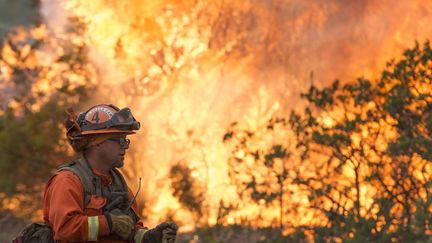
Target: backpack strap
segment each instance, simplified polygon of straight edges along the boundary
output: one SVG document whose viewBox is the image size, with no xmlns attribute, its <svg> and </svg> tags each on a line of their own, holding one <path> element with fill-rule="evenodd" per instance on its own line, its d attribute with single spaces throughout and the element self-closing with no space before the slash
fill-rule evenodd
<svg viewBox="0 0 432 243">
<path fill-rule="evenodd" d="M 113 184 L 115 192 L 116 191 L 123 191 L 128 193 L 128 187 L 126 182 L 123 176 L 118 170 L 114 168 L 114 169 L 111 170 L 111 174 L 113 178 Z"/>
<path fill-rule="evenodd" d="M 70 171 L 74 173 L 80 180 L 83 187 L 84 197 L 84 202 L 83 206 L 85 207 L 90 201 L 91 195 L 95 195 L 100 196 L 102 195 L 102 188 L 100 178 L 94 175 L 88 162 L 84 158 L 80 158 L 64 164 L 63 164 L 58 167 L 57 172 L 58 173 L 62 171 Z"/>
<path fill-rule="evenodd" d="M 114 191 L 119 192 L 119 191 L 125 194 L 125 201 L 127 207 L 129 203 L 132 198 L 129 198 L 129 189 L 125 180 L 123 176 L 120 172 L 120 171 L 114 168 L 110 172 L 112 176 L 113 180 L 112 186 L 111 190 Z M 125 213 L 130 216 L 135 220 L 133 221 L 138 222 L 139 218 L 138 214 L 131 208 L 130 208 L 128 212 Z"/>
<path fill-rule="evenodd" d="M 59 166 L 56 173 L 63 171 L 70 171 L 79 177 L 80 180 L 83 187 L 84 195 L 84 207 L 89 203 L 92 195 L 101 196 L 108 193 L 109 191 L 122 192 L 128 193 L 128 187 L 124 178 L 122 174 L 116 169 L 112 169 L 110 172 L 113 178 L 113 182 L 108 192 L 108 188 L 103 188 L 100 177 L 95 175 L 92 171 L 90 166 L 85 158 L 80 158 Z"/>
</svg>

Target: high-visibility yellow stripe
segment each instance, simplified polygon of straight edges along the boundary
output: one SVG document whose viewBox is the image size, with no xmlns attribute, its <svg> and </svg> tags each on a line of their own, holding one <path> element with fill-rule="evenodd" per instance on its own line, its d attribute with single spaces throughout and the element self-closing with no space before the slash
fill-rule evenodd
<svg viewBox="0 0 432 243">
<path fill-rule="evenodd" d="M 88 241 L 97 241 L 98 236 L 99 232 L 99 221 L 98 216 L 94 216 L 92 217 L 88 217 Z"/>
<path fill-rule="evenodd" d="M 139 229 L 136 233 L 134 237 L 134 242 L 137 243 L 141 243 L 144 235 L 148 230 L 146 229 Z"/>
</svg>

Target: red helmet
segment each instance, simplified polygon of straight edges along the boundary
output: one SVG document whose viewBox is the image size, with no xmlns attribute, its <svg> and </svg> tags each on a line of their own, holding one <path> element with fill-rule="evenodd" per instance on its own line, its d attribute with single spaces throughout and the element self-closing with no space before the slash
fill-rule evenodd
<svg viewBox="0 0 432 243">
<path fill-rule="evenodd" d="M 116 133 L 117 134 L 135 134 L 134 130 L 139 130 L 140 124 L 133 116 L 129 108 L 120 109 L 113 105 L 109 104 L 101 104 L 92 107 L 85 112 L 81 112 L 77 117 L 72 110 L 68 110 L 69 117 L 65 120 L 65 125 L 67 129 L 67 136 L 70 144 L 77 150 L 73 144 L 79 145 L 80 150 L 88 144 L 84 141 L 91 135 Z"/>
</svg>

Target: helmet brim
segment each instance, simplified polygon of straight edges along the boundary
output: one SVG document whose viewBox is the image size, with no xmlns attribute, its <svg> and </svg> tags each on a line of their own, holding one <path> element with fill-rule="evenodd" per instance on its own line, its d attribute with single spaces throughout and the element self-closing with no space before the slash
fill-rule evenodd
<svg viewBox="0 0 432 243">
<path fill-rule="evenodd" d="M 82 130 L 81 135 L 87 135 L 100 134 L 117 133 L 128 134 L 126 135 L 136 134 L 136 132 L 126 130 L 114 129 L 101 129 L 99 130 L 95 130 L 83 131 Z"/>
</svg>

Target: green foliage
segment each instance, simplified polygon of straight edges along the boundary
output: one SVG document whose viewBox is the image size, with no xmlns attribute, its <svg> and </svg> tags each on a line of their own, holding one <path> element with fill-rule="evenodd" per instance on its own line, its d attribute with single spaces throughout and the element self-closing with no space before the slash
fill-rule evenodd
<svg viewBox="0 0 432 243">
<path fill-rule="evenodd" d="M 58 161 L 53 161 L 53 158 L 60 156 L 55 150 L 63 134 L 59 127 L 58 117 L 61 117 L 63 111 L 56 104 L 54 100 L 44 104 L 40 111 L 36 112 L 27 111 L 19 117 L 15 116 L 13 109 L 7 109 L 5 114 L 0 117 L 0 139 L 2 142 L 0 146 L 0 152 L 2 155 L 0 159 L 0 186 L 1 190 L 9 194 L 16 192 L 16 184 L 23 184 L 31 188 L 35 185 L 44 181 L 51 175 L 50 171 L 54 163 L 58 163 Z"/>
<path fill-rule="evenodd" d="M 91 85 L 87 83 L 91 77 L 91 70 L 83 58 L 86 49 L 82 46 L 71 45 L 63 46 L 64 54 L 58 55 L 57 61 L 48 65 L 39 62 L 35 53 L 42 48 L 50 49 L 53 39 L 49 42 L 43 37 L 36 37 L 22 29 L 16 36 L 12 32 L 4 41 L 0 47 L 0 66 L 6 75 L 0 74 L 0 79 L 5 85 L 0 92 L 5 95 L 0 100 L 0 155 L 0 191 L 5 192 L 8 196 L 18 193 L 40 192 L 40 186 L 47 181 L 56 165 L 65 161 L 70 155 L 64 136 L 64 129 L 62 125 L 66 107 L 75 106 L 87 99 L 87 90 L 91 90 Z M 36 88 L 42 81 L 50 85 L 47 90 Z M 84 80 L 83 84 L 77 84 L 72 80 L 78 76 Z M 66 59 L 61 58 L 66 55 L 74 58 Z"/>
</svg>

